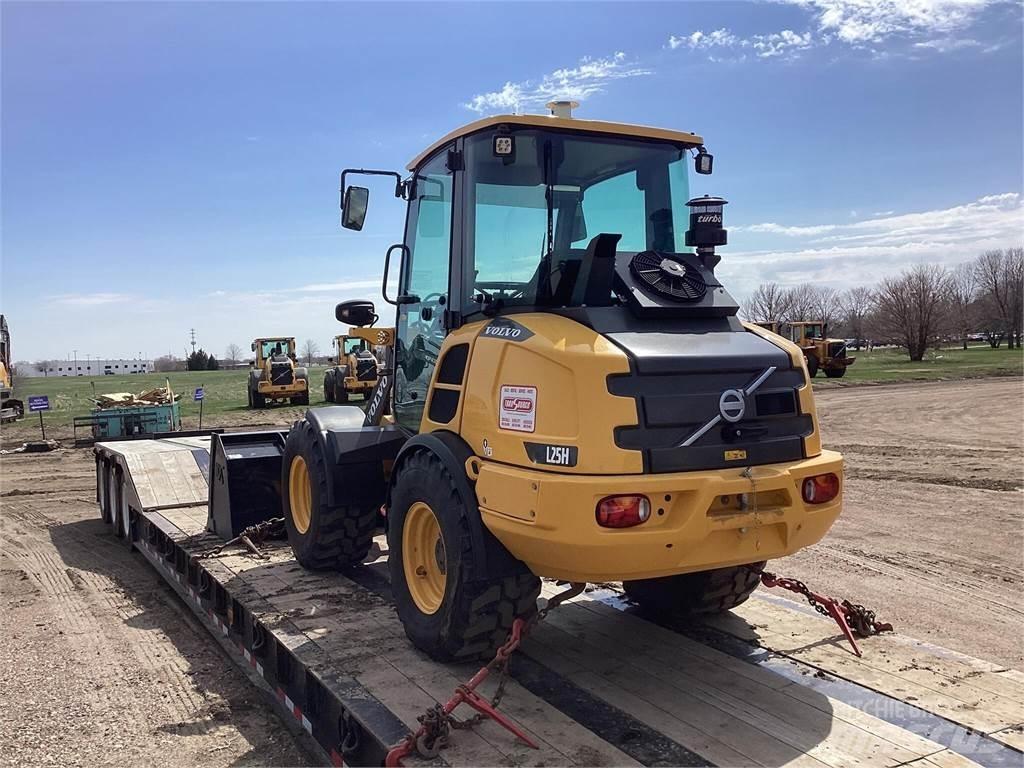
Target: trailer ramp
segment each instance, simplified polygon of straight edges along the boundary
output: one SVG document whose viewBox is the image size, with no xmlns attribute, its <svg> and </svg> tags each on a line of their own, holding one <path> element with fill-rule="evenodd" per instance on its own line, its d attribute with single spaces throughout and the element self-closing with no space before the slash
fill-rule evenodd
<svg viewBox="0 0 1024 768">
<path fill-rule="evenodd" d="M 865 641 L 865 657 L 855 658 L 833 627 L 794 602 L 760 594 L 732 613 L 686 627 L 652 623 L 625 602 L 614 585 L 602 585 L 551 612 L 515 656 L 501 709 L 540 746 L 532 750 L 490 720 L 452 734 L 451 744 L 430 761 L 405 761 L 441 765 L 577 765 L 940 766 L 1020 766 L 1024 760 L 1024 674 L 898 636 L 878 636 Z M 223 541 L 206 531 L 206 438 L 107 443 L 96 446 L 100 506 L 121 503 L 130 515 L 132 542 L 272 696 L 276 706 L 311 737 L 326 764 L 381 765 L 389 748 L 418 728 L 417 716 L 451 695 L 480 665 L 438 665 L 410 646 L 391 604 L 384 537 L 378 537 L 373 560 L 348 574 L 308 572 L 297 565 L 286 542 L 269 542 L 265 560 L 233 548 L 211 557 Z M 111 476 L 124 478 L 119 494 L 106 493 Z M 491 696 L 498 681 L 487 680 L 480 693 Z M 560 590 L 546 583 L 545 598 Z"/>
</svg>

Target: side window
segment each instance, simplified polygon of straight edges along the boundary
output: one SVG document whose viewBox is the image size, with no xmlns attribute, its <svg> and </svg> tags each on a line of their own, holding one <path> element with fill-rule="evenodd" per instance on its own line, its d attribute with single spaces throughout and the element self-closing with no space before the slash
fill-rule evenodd
<svg viewBox="0 0 1024 768">
<path fill-rule="evenodd" d="M 452 174 L 446 167 L 447 153 L 445 149 L 417 171 L 415 178 L 415 197 L 410 203 L 406 234 L 409 256 L 403 276 L 401 293 L 411 300 L 399 306 L 396 353 L 396 370 L 394 406 L 396 421 L 408 431 L 418 431 L 434 366 L 445 335 L 442 319 L 447 299 L 450 271 L 452 211 Z"/>
<path fill-rule="evenodd" d="M 592 235 L 600 232 L 621 233 L 622 237 L 617 246 L 619 251 L 642 251 L 647 249 L 647 230 L 644 218 L 645 205 L 644 192 L 637 188 L 637 175 L 634 170 L 604 180 L 587 188 L 583 194 L 582 206 L 587 232 Z M 585 247 L 589 237 L 573 243 L 573 247 Z"/>
</svg>

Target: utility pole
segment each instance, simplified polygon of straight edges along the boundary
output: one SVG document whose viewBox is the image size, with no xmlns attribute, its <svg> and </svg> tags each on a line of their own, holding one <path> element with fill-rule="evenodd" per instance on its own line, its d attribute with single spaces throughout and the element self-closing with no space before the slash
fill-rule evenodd
<svg viewBox="0 0 1024 768">
<path fill-rule="evenodd" d="M 190 329 L 191 339 L 191 344 L 193 355 L 196 351 L 196 347 L 195 328 Z"/>
<path fill-rule="evenodd" d="M 75 349 L 74 352 L 74 367 L 73 374 L 77 376 L 77 372 L 78 368 L 77 363 L 77 349 Z"/>
</svg>

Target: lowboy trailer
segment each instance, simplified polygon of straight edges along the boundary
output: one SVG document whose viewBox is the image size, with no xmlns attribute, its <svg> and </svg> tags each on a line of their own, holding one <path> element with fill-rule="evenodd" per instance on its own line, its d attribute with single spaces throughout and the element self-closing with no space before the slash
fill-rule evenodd
<svg viewBox="0 0 1024 768">
<path fill-rule="evenodd" d="M 229 545 L 231 516 L 278 514 L 259 505 L 265 496 L 247 474 L 256 463 L 279 461 L 285 432 L 186 436 L 100 443 L 95 446 L 98 506 L 113 533 L 148 560 L 195 614 L 325 764 L 499 765 L 808 765 L 1019 766 L 1024 758 L 1024 674 L 892 634 L 870 638 L 863 658 L 855 657 L 833 625 L 804 606 L 758 593 L 733 612 L 682 625 L 643 619 L 612 584 L 575 595 L 547 615 L 512 656 L 507 680 L 495 672 L 480 685 L 480 708 L 499 697 L 498 716 L 474 720 L 465 680 L 479 678 L 478 664 L 439 664 L 410 644 L 396 615 L 379 535 L 365 564 L 342 573 L 306 571 L 298 565 L 287 542 L 258 538 L 272 525 L 249 529 L 249 540 Z M 424 719 L 439 718 L 443 705 L 461 702 L 451 715 L 459 721 L 425 757 L 410 741 Z M 232 503 L 247 505 L 213 520 L 208 511 L 219 484 L 232 485 Z M 541 595 L 550 599 L 565 587 L 546 581 Z"/>
</svg>

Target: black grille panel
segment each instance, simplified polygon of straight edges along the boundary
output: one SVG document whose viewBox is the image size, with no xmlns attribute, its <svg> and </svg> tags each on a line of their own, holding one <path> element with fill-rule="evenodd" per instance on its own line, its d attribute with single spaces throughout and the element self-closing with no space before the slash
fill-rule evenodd
<svg viewBox="0 0 1024 768">
<path fill-rule="evenodd" d="M 803 385 L 803 371 L 789 368 L 774 371 L 745 401 L 745 412 L 739 422 L 731 423 L 722 419 L 688 445 L 682 445 L 719 413 L 719 399 L 726 389 L 746 389 L 767 369 L 767 365 L 723 372 L 699 373 L 633 374 L 609 377 L 609 391 L 615 395 L 632 397 L 637 401 L 639 425 L 616 428 L 615 439 L 619 447 L 643 452 L 645 471 L 657 473 L 708 469 L 796 460 L 804 457 L 802 438 L 810 434 L 814 427 L 811 416 L 800 413 L 795 389 Z M 725 460 L 726 451 L 745 451 L 745 459 Z"/>
</svg>

